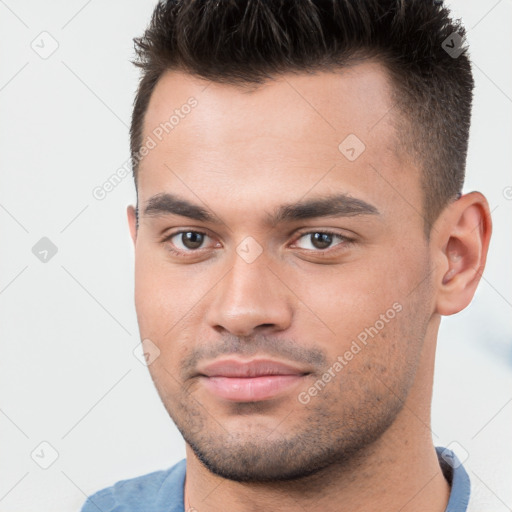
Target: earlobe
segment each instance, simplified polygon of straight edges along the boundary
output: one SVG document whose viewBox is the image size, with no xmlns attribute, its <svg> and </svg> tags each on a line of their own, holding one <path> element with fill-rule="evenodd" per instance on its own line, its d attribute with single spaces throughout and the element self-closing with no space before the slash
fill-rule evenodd
<svg viewBox="0 0 512 512">
<path fill-rule="evenodd" d="M 435 240 L 439 273 L 438 290 L 436 308 L 437 313 L 447 316 L 456 313 L 468 306 L 474 295 L 484 269 L 492 228 L 488 203 L 484 196 L 476 191 L 463 196 L 446 208 L 442 215 L 437 231 L 439 235 Z"/>
<path fill-rule="evenodd" d="M 133 205 L 129 205 L 127 208 L 127 216 L 130 233 L 132 240 L 135 246 L 136 241 L 138 225 L 137 227 L 137 214 L 136 209 Z"/>
</svg>

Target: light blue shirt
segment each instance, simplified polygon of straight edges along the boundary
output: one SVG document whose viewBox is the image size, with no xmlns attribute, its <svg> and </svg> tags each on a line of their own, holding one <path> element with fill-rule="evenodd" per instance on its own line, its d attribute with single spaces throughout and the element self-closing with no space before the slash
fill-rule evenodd
<svg viewBox="0 0 512 512">
<path fill-rule="evenodd" d="M 183 492 L 186 470 L 186 458 L 170 468 L 154 472 L 134 478 L 121 481 L 112 486 L 98 492 L 89 497 L 80 512 L 184 512 L 184 499 Z M 449 501 L 445 512 L 466 512 L 470 495 L 470 481 L 467 473 L 457 457 L 451 450 L 440 447 L 435 448 L 445 477 L 451 484 L 451 491 Z"/>
</svg>

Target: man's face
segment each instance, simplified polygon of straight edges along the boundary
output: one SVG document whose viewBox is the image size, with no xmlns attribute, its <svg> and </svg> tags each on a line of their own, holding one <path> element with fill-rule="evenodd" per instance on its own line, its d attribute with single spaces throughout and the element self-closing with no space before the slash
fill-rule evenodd
<svg viewBox="0 0 512 512">
<path fill-rule="evenodd" d="M 378 64 L 366 63 L 335 73 L 284 76 L 251 91 L 232 86 L 206 82 L 178 72 L 167 72 L 155 87 L 145 119 L 144 140 L 150 150 L 141 163 L 138 180 L 139 228 L 136 237 L 136 306 L 140 331 L 152 362 L 148 367 L 163 403 L 197 457 L 214 473 L 237 480 L 291 479 L 348 459 L 380 437 L 398 416 L 413 386 L 433 308 L 428 245 L 423 234 L 422 199 L 419 171 L 396 151 L 396 135 L 391 123 L 394 114 L 386 73 Z M 340 196 L 326 207 L 294 208 L 296 204 L 323 200 Z M 210 213 L 202 217 L 182 202 L 189 203 Z M 132 234 L 135 221 L 130 211 Z"/>
</svg>

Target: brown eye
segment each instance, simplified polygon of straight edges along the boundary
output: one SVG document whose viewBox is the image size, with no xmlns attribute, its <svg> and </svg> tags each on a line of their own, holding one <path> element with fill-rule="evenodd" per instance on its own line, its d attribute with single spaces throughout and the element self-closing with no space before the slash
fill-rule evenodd
<svg viewBox="0 0 512 512">
<path fill-rule="evenodd" d="M 332 235 L 325 233 L 318 233 L 318 232 L 312 234 L 311 241 L 313 246 L 319 249 L 323 249 L 328 248 L 331 244 L 333 239 Z"/>
<path fill-rule="evenodd" d="M 189 231 L 181 233 L 181 241 L 184 246 L 188 249 L 195 249 L 200 248 L 204 240 L 204 234 L 197 232 Z"/>
<path fill-rule="evenodd" d="M 312 232 L 303 233 L 296 242 L 297 246 L 303 249 L 314 250 L 324 250 L 329 248 L 334 245 L 340 245 L 349 240 L 343 236 L 335 233 L 318 231 L 310 231 Z M 340 242 L 332 244 L 336 239 Z M 305 240 L 302 243 L 301 240 Z"/>
<path fill-rule="evenodd" d="M 188 252 L 196 250 L 202 248 L 203 245 L 206 239 L 209 238 L 207 234 L 197 231 L 179 231 L 168 236 L 163 240 L 169 243 L 177 250 L 181 252 Z"/>
</svg>

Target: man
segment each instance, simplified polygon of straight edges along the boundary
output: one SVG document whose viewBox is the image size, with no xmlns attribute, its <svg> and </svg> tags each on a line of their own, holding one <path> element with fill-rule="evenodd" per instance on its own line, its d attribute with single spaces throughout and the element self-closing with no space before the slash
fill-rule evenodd
<svg viewBox="0 0 512 512">
<path fill-rule="evenodd" d="M 138 206 L 128 208 L 128 221 L 135 248 L 135 298 L 140 332 L 151 375 L 162 401 L 186 441 L 187 458 L 171 468 L 121 482 L 90 497 L 82 511 L 338 511 L 460 512 L 469 510 L 470 486 L 468 475 L 452 451 L 432 445 L 430 410 L 436 341 L 441 316 L 457 313 L 470 303 L 483 270 L 491 232 L 491 221 L 487 201 L 478 191 L 462 195 L 473 84 L 462 28 L 439 2 L 423 0 L 248 1 L 171 1 L 158 4 L 145 36 L 135 41 L 143 74 L 134 107 L 130 137 Z"/>
</svg>

